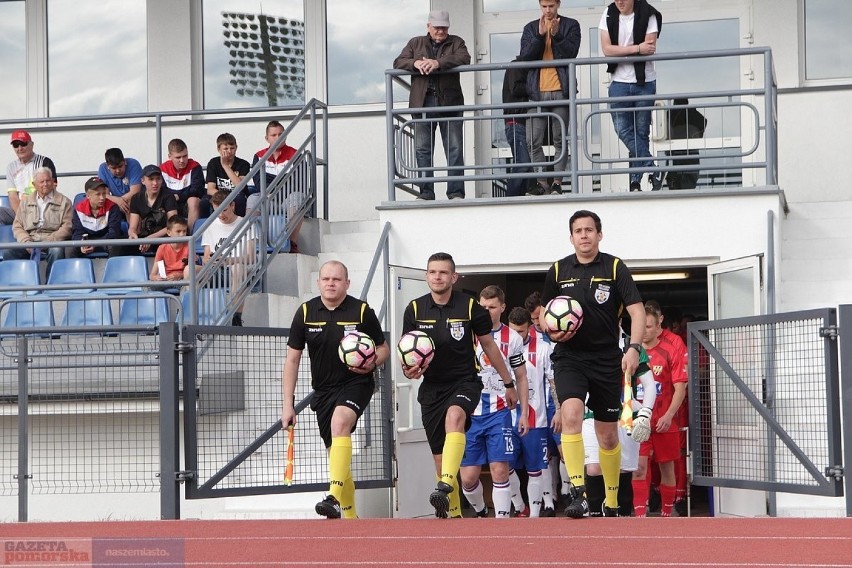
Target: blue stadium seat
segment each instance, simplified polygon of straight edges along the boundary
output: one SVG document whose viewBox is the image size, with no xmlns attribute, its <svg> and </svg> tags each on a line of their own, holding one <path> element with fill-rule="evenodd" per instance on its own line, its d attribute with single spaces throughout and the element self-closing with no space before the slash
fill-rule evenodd
<svg viewBox="0 0 852 568">
<path fill-rule="evenodd" d="M 198 230 L 201 226 L 209 218 L 205 217 L 196 220 L 193 226 L 192 233 L 193 235 L 197 234 Z M 204 248 L 199 239 L 196 247 L 195 252 L 199 258 L 203 256 Z"/>
<path fill-rule="evenodd" d="M 286 215 L 269 215 L 268 232 L 268 243 L 267 252 L 271 253 L 276 251 L 275 244 L 285 230 L 286 228 Z M 290 251 L 290 243 L 289 239 L 285 239 L 277 250 L 280 253 L 285 253 Z"/>
<path fill-rule="evenodd" d="M 109 326 L 113 325 L 113 319 L 111 306 L 109 300 L 101 299 L 89 299 L 85 300 L 68 300 L 65 312 L 62 319 L 61 326 Z"/>
<path fill-rule="evenodd" d="M 12 225 L 0 225 L 0 243 L 12 243 L 16 242 L 13 231 Z M 2 259 L 1 255 L 0 259 Z"/>
<path fill-rule="evenodd" d="M 80 193 L 76 194 L 73 200 L 73 206 L 76 206 L 80 202 L 86 198 L 86 194 L 83 192 L 84 193 Z"/>
<path fill-rule="evenodd" d="M 124 299 L 121 303 L 119 315 L 119 325 L 157 325 L 163 322 L 169 321 L 169 312 L 166 299 L 161 297 L 152 297 L 148 298 L 132 298 Z"/>
<path fill-rule="evenodd" d="M 220 288 L 203 288 L 198 291 L 198 325 L 217 325 L 217 321 L 225 310 L 226 300 L 225 290 Z M 181 295 L 181 320 L 185 325 L 190 322 L 191 314 L 190 295 L 187 291 Z"/>
<path fill-rule="evenodd" d="M 21 302 L 12 302 L 7 305 L 5 317 L 3 321 L 4 328 L 8 328 L 17 327 L 21 328 L 28 327 L 55 327 L 55 322 L 51 301 L 23 301 Z"/>
<path fill-rule="evenodd" d="M 37 261 L 26 259 L 20 260 L 11 260 L 0 262 L 0 286 L 10 287 L 15 286 L 26 287 L 30 290 L 29 294 L 38 294 L 37 288 L 39 285 L 39 271 Z M 8 291 L 6 292 L 0 292 L 0 298 L 7 298 L 20 296 L 25 293 L 22 291 Z"/>
<path fill-rule="evenodd" d="M 82 285 L 78 288 L 62 290 L 45 291 L 46 295 L 61 296 L 93 293 L 94 288 L 84 286 L 95 283 L 94 269 L 92 261 L 90 258 L 58 259 L 53 265 L 46 285 L 75 284 Z"/>
<path fill-rule="evenodd" d="M 108 258 L 106 262 L 102 279 L 102 283 L 135 283 L 146 282 L 149 276 L 147 260 L 145 256 L 138 255 L 134 256 L 126 256 L 112 257 Z M 144 289 L 140 286 L 132 286 L 124 288 L 104 288 L 101 292 L 107 294 L 113 294 L 118 295 L 130 293 L 142 293 Z"/>
<path fill-rule="evenodd" d="M 10 207 L 10 204 L 9 199 L 7 195 L 3 195 L 1 196 L 0 197 L 0 207 Z"/>
</svg>

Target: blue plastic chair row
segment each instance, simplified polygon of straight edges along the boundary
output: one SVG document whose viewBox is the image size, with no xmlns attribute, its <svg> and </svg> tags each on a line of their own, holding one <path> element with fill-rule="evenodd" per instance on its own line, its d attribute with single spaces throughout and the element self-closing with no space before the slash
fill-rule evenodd
<svg viewBox="0 0 852 568">
<path fill-rule="evenodd" d="M 121 300 L 118 325 L 136 326 L 157 325 L 170 320 L 166 299 L 161 297 L 129 298 Z M 3 322 L 4 328 L 55 327 L 55 319 L 51 301 L 43 296 L 41 301 L 28 301 L 12 302 L 8 304 Z M 100 299 L 88 299 L 86 300 L 71 300 L 66 303 L 66 308 L 60 326 L 65 327 L 111 326 L 114 322 L 110 300 Z"/>
</svg>

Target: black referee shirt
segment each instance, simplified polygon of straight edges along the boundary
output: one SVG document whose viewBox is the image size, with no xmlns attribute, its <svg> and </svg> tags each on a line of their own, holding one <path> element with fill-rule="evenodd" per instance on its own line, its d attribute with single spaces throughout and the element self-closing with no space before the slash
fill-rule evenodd
<svg viewBox="0 0 852 568">
<path fill-rule="evenodd" d="M 479 369 L 477 364 L 475 352 L 475 337 L 491 333 L 491 319 L 489 313 L 470 296 L 453 290 L 446 306 L 435 303 L 431 294 L 427 294 L 410 302 L 406 308 L 403 321 L 403 333 L 415 330 L 423 331 L 431 337 L 435 345 L 435 355 L 424 375 L 424 381 L 435 383 L 450 383 L 476 375 Z"/>
<path fill-rule="evenodd" d="M 288 346 L 294 349 L 303 350 L 307 344 L 310 361 L 313 389 L 317 390 L 342 383 L 354 378 L 361 378 L 365 376 L 350 371 L 338 356 L 339 344 L 345 333 L 356 330 L 368 334 L 378 347 L 386 342 L 379 322 L 372 308 L 365 302 L 348 295 L 339 306 L 331 310 L 324 305 L 320 297 L 316 297 L 306 302 L 297 310 L 291 325 Z"/>
<path fill-rule="evenodd" d="M 574 253 L 558 261 L 551 266 L 546 276 L 541 298 L 543 307 L 554 297 L 562 295 L 571 296 L 583 306 L 584 320 L 576 335 L 566 342 L 556 343 L 553 353 L 557 354 L 561 351 L 590 350 L 618 347 L 619 339 L 619 320 L 625 307 L 643 301 L 628 269 L 620 259 L 600 251 L 595 259 L 587 264 L 580 263 Z"/>
</svg>

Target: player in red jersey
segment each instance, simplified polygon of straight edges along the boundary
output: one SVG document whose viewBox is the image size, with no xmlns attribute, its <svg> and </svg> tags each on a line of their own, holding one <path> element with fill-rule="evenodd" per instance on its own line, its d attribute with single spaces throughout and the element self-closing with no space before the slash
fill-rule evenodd
<svg viewBox="0 0 852 568">
<path fill-rule="evenodd" d="M 635 516 L 645 516 L 649 490 L 648 462 L 651 455 L 659 465 L 661 476 L 660 491 L 662 502 L 662 516 L 670 516 L 674 502 L 676 491 L 675 464 L 681 455 L 679 427 L 674 418 L 685 396 L 687 379 L 684 369 L 682 352 L 675 348 L 669 343 L 660 340 L 661 329 L 661 314 L 655 305 L 646 305 L 645 332 L 643 338 L 643 345 L 649 357 L 649 365 L 658 384 L 658 391 L 655 406 L 657 410 L 652 418 L 650 439 L 642 443 L 640 450 L 639 467 L 633 478 Z"/>
</svg>

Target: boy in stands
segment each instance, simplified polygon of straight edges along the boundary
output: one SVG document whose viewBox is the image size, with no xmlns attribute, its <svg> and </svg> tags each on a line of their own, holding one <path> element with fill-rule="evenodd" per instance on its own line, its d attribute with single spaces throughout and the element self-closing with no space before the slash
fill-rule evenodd
<svg viewBox="0 0 852 568">
<path fill-rule="evenodd" d="M 186 144 L 183 140 L 175 138 L 168 143 L 168 160 L 162 163 L 160 167 L 165 187 L 175 198 L 178 208 L 178 214 L 186 217 L 190 233 L 195 223 L 200 218 L 201 202 L 206 196 L 204 175 L 201 165 L 196 161 L 188 157 L 188 149 Z"/>
<path fill-rule="evenodd" d="M 119 239 L 124 238 L 121 223 L 123 217 L 120 207 L 108 199 L 109 193 L 106 183 L 100 177 L 92 177 L 85 182 L 84 188 L 86 197 L 74 205 L 72 217 L 72 229 L 71 240 L 77 241 L 84 240 Z M 69 249 L 69 257 L 84 257 L 94 252 L 102 252 L 106 250 L 103 246 L 96 251 L 95 247 L 86 245 Z M 129 247 L 111 246 L 108 250 L 110 256 L 118 256 L 124 254 L 133 254 Z"/>
<path fill-rule="evenodd" d="M 206 172 L 206 179 L 207 195 L 212 204 L 212 198 L 217 191 L 223 191 L 227 194 L 234 190 L 248 173 L 251 167 L 247 161 L 236 156 L 237 144 L 235 137 L 229 133 L 222 133 L 216 139 L 218 155 L 209 161 Z M 236 215 L 243 217 L 246 213 L 246 192 L 240 192 L 234 200 Z"/>
<path fill-rule="evenodd" d="M 178 243 L 166 243 L 159 245 L 149 279 L 156 281 L 170 281 L 187 279 L 189 272 L 189 242 L 180 242 Z M 168 219 L 166 230 L 169 238 L 186 237 L 188 228 L 187 220 L 179 215 L 174 215 Z M 164 263 L 165 277 L 160 272 L 160 260 Z"/>
</svg>

